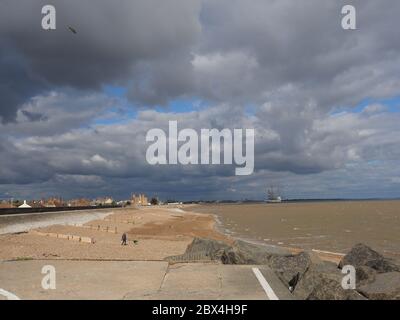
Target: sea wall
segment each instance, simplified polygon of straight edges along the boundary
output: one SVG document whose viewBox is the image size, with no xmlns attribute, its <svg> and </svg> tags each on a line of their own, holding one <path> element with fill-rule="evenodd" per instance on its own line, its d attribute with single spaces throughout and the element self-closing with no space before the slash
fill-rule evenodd
<svg viewBox="0 0 400 320">
<path fill-rule="evenodd" d="M 0 216 L 5 215 L 13 215 L 24 214 L 35 213 L 56 212 L 70 211 L 87 210 L 94 210 L 105 209 L 120 208 L 120 206 L 83 206 L 81 207 L 57 207 L 51 208 L 53 207 L 47 208 L 1 208 L 0 211 Z"/>
</svg>

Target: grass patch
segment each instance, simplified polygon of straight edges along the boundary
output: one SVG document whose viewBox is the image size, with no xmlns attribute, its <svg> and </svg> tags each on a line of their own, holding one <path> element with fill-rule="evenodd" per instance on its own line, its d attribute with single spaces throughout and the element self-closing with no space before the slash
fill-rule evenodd
<svg viewBox="0 0 400 320">
<path fill-rule="evenodd" d="M 31 257 L 17 257 L 17 258 L 13 260 L 15 261 L 28 261 L 35 260 Z"/>
</svg>

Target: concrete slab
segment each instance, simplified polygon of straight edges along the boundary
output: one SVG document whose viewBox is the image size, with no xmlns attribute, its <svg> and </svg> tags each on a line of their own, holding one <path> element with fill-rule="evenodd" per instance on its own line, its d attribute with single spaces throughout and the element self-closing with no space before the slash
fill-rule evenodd
<svg viewBox="0 0 400 320">
<path fill-rule="evenodd" d="M 171 265 L 158 293 L 149 295 L 145 299 L 153 299 L 172 300 L 176 299 L 197 300 L 205 300 L 209 299 L 214 300 L 267 300 L 268 298 L 262 287 L 252 271 L 253 266 L 224 265 L 208 263 L 204 264 L 194 263 Z M 269 270 L 268 277 L 268 282 L 272 277 L 273 286 L 280 284 L 280 281 L 273 272 Z M 290 294 L 286 288 L 277 286 L 279 292 L 283 297 L 288 298 Z M 135 296 L 126 296 L 130 299 L 135 299 Z"/>
<path fill-rule="evenodd" d="M 160 299 L 164 300 L 185 299 L 194 300 L 217 299 L 220 297 L 221 287 L 221 281 L 220 266 L 216 264 L 201 264 L 177 264 L 170 267 L 158 293 L 147 298 L 152 299 Z"/>
<path fill-rule="evenodd" d="M 170 265 L 166 262 L 136 261 L 64 261 L 56 260 L 50 261 L 40 260 L 24 261 L 0 262 L 0 288 L 15 295 L 21 299 L 101 299 L 143 299 L 152 300 L 157 299 L 174 300 L 178 299 L 193 300 L 221 300 L 268 300 L 267 295 L 252 269 L 257 267 L 280 299 L 291 299 L 291 295 L 272 271 L 266 267 L 252 266 L 225 265 L 214 263 L 194 263 Z M 47 265 L 54 265 L 56 272 L 56 290 L 43 290 L 41 283 L 46 274 L 42 274 L 42 268 Z"/>
<path fill-rule="evenodd" d="M 139 297 L 147 294 L 156 293 L 159 289 L 168 266 L 167 262 L 126 262 L 104 261 L 17 261 L 15 262 L 0 262 L 0 288 L 12 293 L 22 299 L 77 299 L 81 300 L 88 299 L 123 299 L 125 295 L 131 292 L 135 292 Z M 41 285 L 42 280 L 45 275 L 41 273 L 42 269 L 46 265 L 54 265 L 56 272 L 56 290 L 44 290 Z"/>
</svg>

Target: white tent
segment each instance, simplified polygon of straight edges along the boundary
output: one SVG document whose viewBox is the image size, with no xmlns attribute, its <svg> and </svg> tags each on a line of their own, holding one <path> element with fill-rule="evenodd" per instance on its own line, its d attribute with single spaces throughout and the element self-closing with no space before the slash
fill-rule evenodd
<svg viewBox="0 0 400 320">
<path fill-rule="evenodd" d="M 30 208 L 32 207 L 28 205 L 25 199 L 24 202 L 21 206 L 17 207 L 20 208 Z"/>
</svg>

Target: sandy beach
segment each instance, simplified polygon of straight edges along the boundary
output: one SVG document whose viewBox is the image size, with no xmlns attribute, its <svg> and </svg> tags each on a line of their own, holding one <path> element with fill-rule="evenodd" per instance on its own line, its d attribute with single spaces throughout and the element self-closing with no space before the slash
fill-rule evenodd
<svg viewBox="0 0 400 320">
<path fill-rule="evenodd" d="M 33 215 L 0 218 L 0 230 L 4 233 L 0 235 L 0 259 L 5 260 L 48 259 L 72 259 L 81 260 L 85 259 L 100 260 L 162 260 L 166 257 L 183 253 L 194 237 L 200 237 L 230 242 L 231 239 L 215 230 L 215 221 L 212 215 L 198 214 L 171 208 L 144 208 L 139 210 L 132 208 L 128 209 L 119 209 L 94 212 L 82 212 Z M 65 239 L 64 236 L 72 236 L 92 239 L 92 243 L 87 243 Z M 129 246 L 121 246 L 120 241 L 123 233 L 128 235 Z"/>
</svg>

